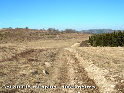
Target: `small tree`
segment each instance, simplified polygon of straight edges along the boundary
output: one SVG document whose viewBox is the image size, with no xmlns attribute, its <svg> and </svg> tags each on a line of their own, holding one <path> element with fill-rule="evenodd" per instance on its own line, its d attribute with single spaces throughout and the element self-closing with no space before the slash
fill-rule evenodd
<svg viewBox="0 0 124 93">
<path fill-rule="evenodd" d="M 25 29 L 29 29 L 27 26 Z"/>
</svg>

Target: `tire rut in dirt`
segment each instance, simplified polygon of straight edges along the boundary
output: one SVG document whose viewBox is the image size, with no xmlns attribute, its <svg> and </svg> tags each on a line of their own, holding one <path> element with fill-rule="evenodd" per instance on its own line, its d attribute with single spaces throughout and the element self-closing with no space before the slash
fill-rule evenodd
<svg viewBox="0 0 124 93">
<path fill-rule="evenodd" d="M 76 63 L 72 64 L 74 68 L 75 74 L 75 79 L 74 77 L 75 85 L 80 86 L 85 86 L 88 88 L 76 88 L 76 91 L 80 91 L 82 93 L 99 93 L 99 87 L 95 84 L 94 80 L 90 79 L 90 76 L 89 78 L 87 73 L 82 66 L 81 67 L 77 59 L 77 57 L 76 59 L 74 55 L 71 55 L 72 59 L 76 61 L 74 62 Z M 92 88 L 89 87 L 92 86 Z"/>
<path fill-rule="evenodd" d="M 87 73 L 84 69 L 84 68 L 80 66 L 78 61 L 73 54 L 72 55 L 69 51 L 65 50 L 61 50 L 56 58 L 56 60 L 54 64 L 55 68 L 54 66 L 53 77 L 54 78 L 52 78 L 56 86 L 60 87 L 56 89 L 52 92 L 50 93 L 75 93 L 79 92 L 84 93 L 99 93 L 99 89 L 97 85 L 94 82 L 94 80 L 90 79 L 87 74 Z M 96 88 L 77 88 L 77 86 L 93 86 Z M 69 86 L 73 86 L 71 87 L 75 86 L 75 88 L 62 88 L 63 85 Z"/>
<path fill-rule="evenodd" d="M 53 89 L 52 88 L 44 89 L 41 88 L 40 90 L 39 88 L 33 89 L 19 89 L 15 91 L 15 93 L 17 92 L 21 93 L 26 92 L 31 93 L 75 93 L 79 92 L 84 93 L 88 92 L 89 93 L 99 93 L 98 88 L 95 84 L 93 80 L 92 80 L 88 77 L 86 72 L 83 67 L 80 66 L 77 60 L 73 54 L 68 51 L 64 49 L 31 49 L 18 54 L 11 58 L 11 61 L 10 59 L 3 62 L 3 66 L 1 63 L 1 70 L 5 68 L 6 68 L 7 71 L 5 71 L 2 73 L 1 74 L 3 75 L 2 82 L 0 82 L 1 85 L 15 85 L 19 84 L 24 85 L 30 85 L 51 86 L 57 86 L 57 88 Z M 96 88 L 94 89 L 90 89 L 66 88 L 62 88 L 63 85 L 70 85 L 74 86 L 79 85 L 79 86 L 83 85 L 96 86 Z M 14 91 L 11 89 L 7 89 L 3 90 L 2 88 L 2 92 L 4 93 Z M 48 75 L 46 72 L 46 71 L 49 73 Z M 49 63 L 50 65 L 50 66 L 48 65 Z M 45 73 L 42 72 L 45 71 Z M 4 64 L 5 62 L 5 66 Z"/>
</svg>

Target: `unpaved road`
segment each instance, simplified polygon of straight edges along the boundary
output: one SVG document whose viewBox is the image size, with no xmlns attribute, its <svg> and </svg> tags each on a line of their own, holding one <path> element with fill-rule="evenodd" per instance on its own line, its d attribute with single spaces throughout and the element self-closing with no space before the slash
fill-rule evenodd
<svg viewBox="0 0 124 93">
<path fill-rule="evenodd" d="M 41 48 L 41 50 L 38 46 L 38 49 L 31 48 L 31 47 L 25 50 L 20 50 L 23 52 L 21 52 L 17 50 L 16 54 L 12 54 L 12 56 L 6 57 L 0 60 L 0 87 L 0 93 L 123 93 L 123 88 L 119 87 L 120 91 L 117 91 L 117 89 L 115 89 L 116 83 L 106 79 L 105 74 L 109 72 L 105 68 L 105 70 L 97 66 L 91 61 L 90 61 L 83 57 L 84 54 L 85 56 L 85 52 L 83 53 L 77 46 L 80 44 L 76 43 L 75 44 L 69 47 L 59 48 Z M 15 85 L 19 85 L 19 86 L 24 85 L 28 85 L 31 87 L 25 88 L 17 88 L 19 89 L 11 88 L 4 88 L 11 85 L 13 86 Z M 1 49 L 6 51 L 1 51 L 3 52 L 8 51 L 5 47 L 1 47 Z M 47 89 L 46 89 L 49 85 L 51 87 Z M 36 87 L 34 86 L 40 86 L 40 88 Z M 48 86 L 44 88 L 43 89 L 44 86 Z M 14 53 L 16 52 L 10 51 Z"/>
<path fill-rule="evenodd" d="M 52 93 L 78 93 L 78 92 L 85 93 L 89 92 L 92 93 L 99 93 L 99 89 L 92 79 L 89 78 L 86 71 L 84 69 L 79 63 L 79 62 L 76 58 L 72 53 L 65 49 L 61 50 L 57 56 L 56 63 L 55 61 L 54 67 L 53 76 L 52 76 L 56 83 L 56 86 L 60 87 Z M 63 84 L 64 85 L 72 86 L 72 87 L 72 88 L 62 88 Z M 77 87 L 79 86 L 87 86 L 87 88 L 82 87 L 82 88 Z M 74 89 L 73 86 L 75 86 L 75 87 Z M 92 85 L 92 89 L 91 87 Z"/>
</svg>

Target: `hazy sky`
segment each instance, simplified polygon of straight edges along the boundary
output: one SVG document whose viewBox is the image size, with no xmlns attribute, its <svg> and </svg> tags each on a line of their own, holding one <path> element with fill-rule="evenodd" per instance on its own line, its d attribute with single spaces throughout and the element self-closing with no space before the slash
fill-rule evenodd
<svg viewBox="0 0 124 93">
<path fill-rule="evenodd" d="M 28 26 L 30 28 L 36 28 L 40 29 L 41 28 L 45 28 L 45 29 L 50 27 L 60 29 L 70 28 L 79 30 L 84 29 L 96 29 L 100 28 L 101 29 L 103 28 L 108 29 L 106 28 L 113 29 L 124 29 L 124 0 L 0 0 L 0 28 L 13 27 L 13 28 L 18 27 L 24 27 Z"/>
</svg>

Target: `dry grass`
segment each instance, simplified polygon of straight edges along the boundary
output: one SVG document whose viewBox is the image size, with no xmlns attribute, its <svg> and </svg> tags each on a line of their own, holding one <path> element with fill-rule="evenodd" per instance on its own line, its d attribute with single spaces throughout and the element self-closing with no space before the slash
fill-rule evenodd
<svg viewBox="0 0 124 93">
<path fill-rule="evenodd" d="M 98 67 L 104 71 L 106 72 L 103 74 L 108 81 L 113 83 L 114 85 L 115 83 L 115 88 L 119 91 L 117 92 L 122 91 L 119 93 L 123 93 L 124 91 L 123 86 L 124 88 L 124 47 L 81 47 L 83 48 L 79 47 L 81 48 L 77 48 L 78 51 L 82 57 L 83 58 L 89 62 L 93 62 L 94 65 Z"/>
<path fill-rule="evenodd" d="M 0 33 L 4 34 L 4 36 L 8 36 L 6 38 L 2 39 L 0 46 L 0 87 L 4 85 L 15 85 L 19 84 L 23 85 L 30 84 L 28 85 L 40 84 L 44 85 L 55 84 L 58 82 L 64 82 L 69 80 L 61 79 L 64 81 L 57 79 L 61 81 L 57 81 L 55 80 L 51 81 L 51 76 L 56 76 L 58 78 L 62 78 L 64 74 L 65 74 L 68 79 L 69 79 L 69 75 L 76 73 L 75 75 L 72 75 L 73 78 L 79 75 L 80 75 L 79 79 L 81 80 L 82 74 L 85 74 L 83 73 L 77 73 L 74 71 L 75 67 L 78 72 L 78 68 L 82 69 L 82 72 L 85 72 L 84 67 L 81 67 L 76 58 L 73 58 L 74 54 L 68 53 L 67 50 L 61 51 L 64 49 L 69 47 L 74 48 L 79 55 L 90 64 L 91 61 L 96 67 L 106 71 L 106 73 L 104 73 L 105 78 L 109 81 L 115 83 L 115 89 L 119 90 L 118 91 L 118 92 L 123 93 L 124 89 L 123 90 L 124 82 L 124 47 L 79 47 L 75 48 L 75 43 L 79 43 L 88 39 L 89 34 L 66 33 L 62 34 L 61 32 L 57 35 L 52 35 L 47 33 L 34 31 L 27 32 L 23 31 L 19 32 L 18 31 L 14 32 L 13 31 L 1 30 Z M 5 93 L 8 91 L 11 93 L 18 92 L 16 91 L 23 92 L 27 92 L 31 93 L 32 92 L 34 93 L 40 91 L 38 90 L 34 90 L 30 89 L 18 90 L 9 89 L 9 90 L 1 88 L 0 88 L 1 92 Z M 68 69 L 68 64 L 70 65 L 74 72 L 68 75 L 66 75 L 66 72 L 70 73 L 72 71 Z M 73 60 L 71 61 L 75 64 L 70 64 L 69 60 Z M 57 69 L 54 74 L 53 69 Z M 55 74 L 56 72 L 60 74 L 56 75 Z M 96 80 L 90 80 L 94 82 Z M 44 74 L 46 73 L 47 70 L 48 74 Z M 58 55 L 62 54 L 60 57 Z M 87 78 L 91 78 L 93 77 L 89 77 Z M 55 62 L 60 61 L 57 63 Z M 44 92 L 44 90 L 41 91 Z M 47 90 L 46 93 L 48 93 Z M 62 66 L 60 65 L 63 64 Z"/>
<path fill-rule="evenodd" d="M 32 30 L 28 29 L 30 30 L 22 29 L 6 29 L 4 30 L 0 30 L 0 44 L 5 43 L 3 44 L 8 43 L 17 43 L 15 44 L 19 43 L 23 43 L 35 41 L 40 40 L 60 40 L 73 39 L 77 39 L 88 38 L 89 35 L 90 37 L 90 34 L 87 34 L 73 33 L 68 34 L 70 33 L 55 32 L 57 33 L 51 33 L 47 31 Z"/>
</svg>

